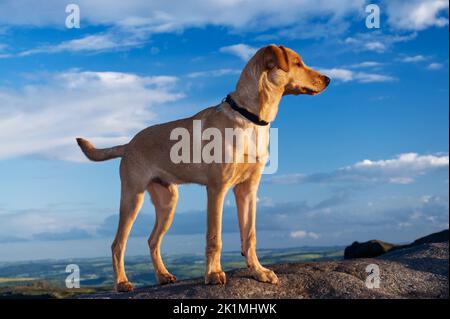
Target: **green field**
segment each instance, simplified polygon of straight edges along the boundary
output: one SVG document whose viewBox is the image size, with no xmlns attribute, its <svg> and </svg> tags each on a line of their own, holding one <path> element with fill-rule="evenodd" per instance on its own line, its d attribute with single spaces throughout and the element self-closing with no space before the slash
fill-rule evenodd
<svg viewBox="0 0 450 319">
<path fill-rule="evenodd" d="M 63 298 L 72 296 L 76 294 L 109 290 L 113 289 L 113 272 L 110 258 L 91 258 L 89 259 L 45 260 L 37 261 L 0 263 L 0 298 L 28 298 L 32 297 L 43 298 Z M 335 247 L 313 248 L 303 247 L 297 248 L 266 250 L 259 250 L 258 254 L 262 263 L 268 265 L 278 263 L 321 261 L 342 259 L 343 253 L 343 247 Z M 200 254 L 172 255 L 163 256 L 167 267 L 179 280 L 203 276 L 204 270 L 204 256 Z M 126 269 L 128 277 L 137 287 L 156 284 L 149 256 L 132 256 L 126 258 Z M 65 289 L 65 280 L 68 275 L 65 271 L 67 264 L 75 264 L 79 266 L 80 272 L 80 289 Z M 223 253 L 222 264 L 225 271 L 245 267 L 244 259 L 239 252 Z"/>
</svg>

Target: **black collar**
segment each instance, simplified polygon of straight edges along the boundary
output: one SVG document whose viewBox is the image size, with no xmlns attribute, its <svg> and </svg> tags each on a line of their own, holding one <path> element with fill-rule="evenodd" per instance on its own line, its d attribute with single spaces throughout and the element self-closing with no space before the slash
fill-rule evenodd
<svg viewBox="0 0 450 319">
<path fill-rule="evenodd" d="M 230 95 L 226 95 L 228 96 L 224 99 L 224 102 L 227 102 L 233 110 L 237 111 L 239 113 L 247 119 L 257 125 L 262 126 L 266 126 L 270 123 L 260 119 L 259 116 L 256 115 L 250 112 L 246 109 L 241 107 L 232 99 Z"/>
</svg>

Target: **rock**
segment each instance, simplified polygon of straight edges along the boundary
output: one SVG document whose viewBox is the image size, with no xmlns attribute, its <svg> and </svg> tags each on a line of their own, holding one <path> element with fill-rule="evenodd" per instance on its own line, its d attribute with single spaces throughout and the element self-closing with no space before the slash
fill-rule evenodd
<svg viewBox="0 0 450 319">
<path fill-rule="evenodd" d="M 434 233 L 416 240 L 411 244 L 410 243 L 411 246 L 416 245 L 427 243 L 447 242 L 449 241 L 449 231 L 448 229 L 440 232 Z"/>
<path fill-rule="evenodd" d="M 345 248 L 344 255 L 344 259 L 363 258 L 371 258 L 379 256 L 393 250 L 407 248 L 426 243 L 449 242 L 449 230 L 443 230 L 443 231 L 431 234 L 416 240 L 413 243 L 405 245 L 398 245 L 385 242 L 378 240 L 372 240 L 363 243 L 355 242 L 351 245 Z"/>
<path fill-rule="evenodd" d="M 362 258 L 373 258 L 381 255 L 393 249 L 396 245 L 378 240 L 372 240 L 363 243 L 355 242 L 349 246 L 345 248 L 344 253 L 344 259 Z"/>
<path fill-rule="evenodd" d="M 163 286 L 154 286 L 139 288 L 130 293 L 103 293 L 81 296 L 81 298 L 125 298 L 142 299 L 167 298 L 172 299 L 195 298 L 341 298 L 449 298 L 449 292 L 448 287 L 449 255 L 448 241 L 444 243 L 426 243 L 407 248 L 391 251 L 377 258 L 305 263 L 278 264 L 270 266 L 277 274 L 280 280 L 278 285 L 260 283 L 250 278 L 248 269 L 239 269 L 227 273 L 227 284 L 223 286 L 205 286 L 202 278 L 181 281 L 177 283 Z M 380 287 L 369 289 L 365 284 L 367 276 L 366 267 L 371 264 L 379 266 L 380 276 Z"/>
</svg>

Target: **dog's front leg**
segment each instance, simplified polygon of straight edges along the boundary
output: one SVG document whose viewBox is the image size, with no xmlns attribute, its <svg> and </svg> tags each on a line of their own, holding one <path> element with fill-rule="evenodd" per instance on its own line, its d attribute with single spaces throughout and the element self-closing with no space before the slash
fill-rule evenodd
<svg viewBox="0 0 450 319">
<path fill-rule="evenodd" d="M 222 270 L 220 259 L 221 255 L 222 242 L 221 238 L 222 218 L 222 214 L 224 198 L 227 190 L 222 186 L 208 186 L 207 189 L 208 200 L 207 209 L 207 224 L 206 247 L 206 263 L 205 284 L 226 284 L 226 278 L 225 274 Z"/>
<path fill-rule="evenodd" d="M 247 266 L 251 272 L 252 277 L 261 282 L 266 282 L 274 284 L 278 284 L 278 279 L 273 271 L 262 266 L 259 261 L 256 252 L 256 211 L 257 193 L 260 177 L 258 176 L 235 186 L 234 191 L 237 207 L 241 238 L 242 252 L 246 259 Z"/>
</svg>

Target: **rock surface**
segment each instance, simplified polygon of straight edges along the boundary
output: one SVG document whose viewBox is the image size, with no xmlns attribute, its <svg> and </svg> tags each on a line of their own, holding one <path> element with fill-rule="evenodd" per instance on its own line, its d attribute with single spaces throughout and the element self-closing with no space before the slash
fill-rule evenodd
<svg viewBox="0 0 450 319">
<path fill-rule="evenodd" d="M 344 255 L 344 259 L 365 258 L 372 258 L 377 257 L 388 252 L 397 246 L 393 244 L 385 242 L 378 240 L 372 240 L 363 243 L 355 242 L 349 246 L 345 248 Z"/>
<path fill-rule="evenodd" d="M 431 243 L 448 242 L 449 240 L 449 229 L 431 234 L 420 238 L 409 244 L 405 245 L 401 245 L 384 242 L 380 240 L 371 240 L 363 243 L 355 242 L 351 245 L 345 248 L 344 255 L 344 259 L 365 258 L 370 258 L 377 257 L 388 252 L 400 249 L 407 248 L 427 243 Z"/>
<path fill-rule="evenodd" d="M 205 286 L 202 278 L 182 281 L 165 286 L 155 286 L 140 288 L 130 293 L 105 293 L 83 296 L 81 298 L 130 298 L 143 299 L 166 298 L 180 299 L 187 298 L 316 298 L 449 298 L 448 274 L 449 268 L 449 251 L 448 242 L 442 243 L 427 243 L 389 252 L 377 258 L 291 264 L 279 264 L 270 266 L 277 274 L 280 280 L 278 285 L 260 283 L 250 278 L 247 269 L 236 270 L 227 273 L 227 284 L 223 286 Z M 375 264 L 379 267 L 380 275 L 380 288 L 367 289 L 365 282 L 368 275 L 365 268 L 370 264 Z"/>
</svg>

